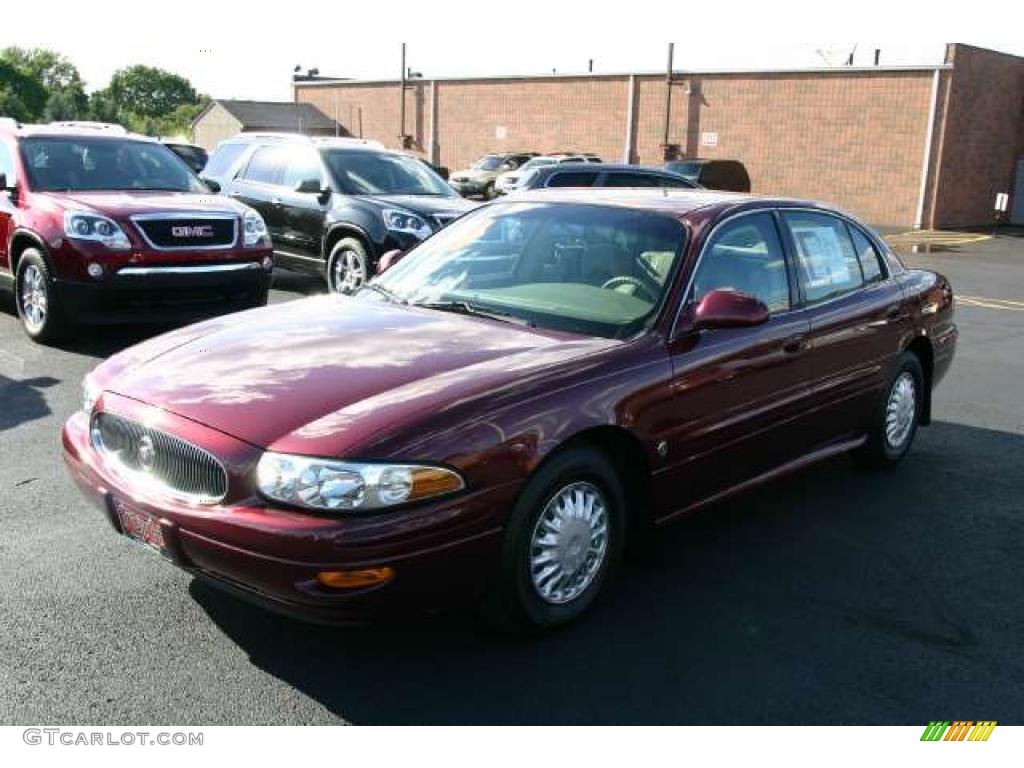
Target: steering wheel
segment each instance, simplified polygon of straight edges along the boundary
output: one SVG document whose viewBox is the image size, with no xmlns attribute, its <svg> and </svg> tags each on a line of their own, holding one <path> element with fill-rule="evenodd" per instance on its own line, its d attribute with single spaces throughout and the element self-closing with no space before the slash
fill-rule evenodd
<svg viewBox="0 0 1024 768">
<path fill-rule="evenodd" d="M 621 287 L 626 286 L 631 286 L 641 293 L 643 298 L 653 303 L 657 302 L 657 297 L 646 283 L 632 276 L 623 275 L 610 278 L 600 287 L 610 290 L 617 290 Z"/>
</svg>

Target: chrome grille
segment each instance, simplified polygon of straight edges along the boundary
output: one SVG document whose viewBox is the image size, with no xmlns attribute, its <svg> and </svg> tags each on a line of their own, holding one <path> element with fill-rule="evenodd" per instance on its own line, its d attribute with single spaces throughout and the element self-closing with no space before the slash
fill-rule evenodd
<svg viewBox="0 0 1024 768">
<path fill-rule="evenodd" d="M 225 469 L 213 455 L 184 440 L 113 414 L 100 412 L 92 418 L 91 439 L 94 446 L 110 462 L 132 475 L 173 494 L 184 496 L 200 503 L 215 503 L 223 498 L 227 491 L 227 475 Z"/>
<path fill-rule="evenodd" d="M 193 215 L 183 214 L 137 214 L 131 218 L 147 242 L 152 248 L 160 250 L 193 250 L 220 249 L 233 247 L 237 239 L 237 217 L 229 214 L 204 213 Z"/>
</svg>

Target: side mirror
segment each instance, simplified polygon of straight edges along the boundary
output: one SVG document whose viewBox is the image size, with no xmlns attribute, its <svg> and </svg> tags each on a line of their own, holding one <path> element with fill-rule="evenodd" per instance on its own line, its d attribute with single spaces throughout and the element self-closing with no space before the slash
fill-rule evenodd
<svg viewBox="0 0 1024 768">
<path fill-rule="evenodd" d="M 297 193 L 308 194 L 318 194 L 323 191 L 320 179 L 310 178 L 298 182 L 294 188 Z"/>
<path fill-rule="evenodd" d="M 390 268 L 404 256 L 404 252 L 397 249 L 393 249 L 383 254 L 378 261 L 376 270 L 376 274 L 379 275 L 383 273 Z"/>
<path fill-rule="evenodd" d="M 201 180 L 212 193 L 216 194 L 221 191 L 221 185 L 216 181 L 210 178 L 202 177 L 201 176 Z"/>
<path fill-rule="evenodd" d="M 732 290 L 713 290 L 705 296 L 692 312 L 693 329 L 731 328 L 752 327 L 767 322 L 769 315 L 769 309 L 763 302 L 751 295 Z"/>
<path fill-rule="evenodd" d="M 5 173 L 0 173 L 0 193 L 4 192 L 8 193 L 12 202 L 16 204 L 18 200 L 17 186 L 9 182 Z"/>
</svg>

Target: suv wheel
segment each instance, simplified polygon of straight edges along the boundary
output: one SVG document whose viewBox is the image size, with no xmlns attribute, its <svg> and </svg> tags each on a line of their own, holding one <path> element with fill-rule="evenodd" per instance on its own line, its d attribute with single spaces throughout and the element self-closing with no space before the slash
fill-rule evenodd
<svg viewBox="0 0 1024 768">
<path fill-rule="evenodd" d="M 625 494 L 614 467 L 603 453 L 589 446 L 580 445 L 564 451 L 550 460 L 529 480 L 512 511 L 507 525 L 501 573 L 493 586 L 488 605 L 490 615 L 504 627 L 520 631 L 536 631 L 555 627 L 573 621 L 590 607 L 619 556 L 624 532 Z"/>
<path fill-rule="evenodd" d="M 18 264 L 15 288 L 15 298 L 18 314 L 25 332 L 35 341 L 45 343 L 57 339 L 64 330 L 63 315 L 54 295 L 52 278 L 42 254 L 37 249 L 28 249 L 23 252 Z"/>
<path fill-rule="evenodd" d="M 484 189 L 483 194 L 483 198 L 486 200 L 491 200 L 496 197 L 495 184 L 496 182 L 492 181 L 487 183 Z"/>
<path fill-rule="evenodd" d="M 332 249 L 327 266 L 327 283 L 331 292 L 348 295 L 358 290 L 369 278 L 369 259 L 364 245 L 357 238 L 343 238 L 336 243 Z"/>
</svg>

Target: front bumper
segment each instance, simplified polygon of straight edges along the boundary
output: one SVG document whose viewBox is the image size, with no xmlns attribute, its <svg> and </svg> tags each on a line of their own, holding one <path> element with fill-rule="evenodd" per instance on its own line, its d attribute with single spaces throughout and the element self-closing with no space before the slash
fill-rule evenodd
<svg viewBox="0 0 1024 768">
<path fill-rule="evenodd" d="M 81 322 L 91 324 L 112 324 L 145 320 L 149 322 L 172 322 L 193 319 L 265 305 L 272 276 L 271 270 L 264 269 L 259 258 L 250 261 L 161 267 L 133 266 L 124 267 L 104 279 L 89 281 L 57 279 L 54 285 L 56 299 L 67 315 Z"/>
<path fill-rule="evenodd" d="M 80 489 L 105 515 L 116 531 L 123 534 L 115 504 L 126 504 L 158 518 L 165 544 L 163 554 L 178 566 L 210 582 L 281 613 L 316 622 L 345 623 L 379 617 L 433 611 L 478 600 L 500 561 L 502 513 L 513 504 L 519 484 L 505 485 L 398 512 L 335 518 L 270 507 L 260 498 L 239 490 L 240 476 L 233 476 L 228 497 L 219 505 L 201 506 L 154 495 L 145 489 L 134 488 L 107 465 L 89 441 L 87 416 L 79 411 L 66 422 L 62 435 L 64 461 Z M 371 587 L 344 590 L 322 587 L 315 578 L 319 571 L 364 569 L 383 566 L 395 569 L 392 581 Z M 230 457 L 229 465 L 252 471 L 260 451 L 211 429 L 212 436 L 204 445 L 217 446 L 218 455 Z M 180 418 L 164 414 L 164 424 L 177 422 Z"/>
<path fill-rule="evenodd" d="M 477 181 L 449 181 L 449 183 L 461 196 L 483 195 L 487 187 L 492 182 L 488 181 Z"/>
</svg>

